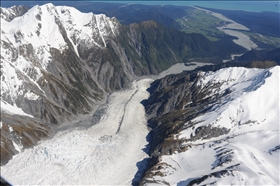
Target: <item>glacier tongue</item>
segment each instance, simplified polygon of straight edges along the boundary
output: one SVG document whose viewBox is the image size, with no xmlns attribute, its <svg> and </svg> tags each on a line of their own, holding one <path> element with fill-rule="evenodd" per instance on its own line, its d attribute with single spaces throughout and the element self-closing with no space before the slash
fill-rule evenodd
<svg viewBox="0 0 280 186">
<path fill-rule="evenodd" d="M 105 185 L 130 185 L 138 169 L 136 165 L 139 161 L 147 157 L 147 154 L 142 150 L 147 143 L 145 136 L 149 133 L 146 123 L 145 112 L 143 105 L 140 102 L 148 97 L 149 93 L 145 91 L 152 79 L 143 79 L 134 82 L 132 88 L 128 90 L 113 93 L 109 98 L 108 104 L 106 106 L 106 111 L 99 123 L 87 129 L 75 129 L 57 133 L 53 139 L 43 141 L 38 145 L 31 149 L 27 149 L 14 157 L 7 165 L 1 167 L 1 175 L 13 184 L 46 184 L 50 185 L 75 184 L 100 184 Z"/>
</svg>

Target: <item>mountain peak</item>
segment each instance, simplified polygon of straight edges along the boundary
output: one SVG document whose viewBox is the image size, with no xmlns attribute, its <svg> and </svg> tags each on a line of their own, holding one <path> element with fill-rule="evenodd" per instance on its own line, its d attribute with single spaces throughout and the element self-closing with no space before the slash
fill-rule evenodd
<svg viewBox="0 0 280 186">
<path fill-rule="evenodd" d="M 6 8 L 0 7 L 0 17 L 6 21 L 10 22 L 11 21 L 15 18 L 21 16 L 27 12 L 28 11 L 28 7 L 20 5 L 21 6 L 13 6 L 9 8 Z"/>
</svg>

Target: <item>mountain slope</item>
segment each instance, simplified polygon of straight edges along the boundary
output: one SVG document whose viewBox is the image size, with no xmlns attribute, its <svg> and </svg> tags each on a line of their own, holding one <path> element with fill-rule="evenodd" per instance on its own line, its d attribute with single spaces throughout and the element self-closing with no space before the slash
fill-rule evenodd
<svg viewBox="0 0 280 186">
<path fill-rule="evenodd" d="M 1 103 L 2 116 L 1 141 L 7 142 L 1 145 L 1 164 L 6 162 L 19 149 L 15 150 L 16 145 L 10 146 L 8 155 L 2 153 L 8 149 L 6 143 L 14 143 L 24 148 L 29 147 L 35 144 L 43 137 L 47 137 L 53 134 L 53 127 L 67 121 L 71 121 L 75 115 L 88 113 L 93 110 L 94 106 L 104 98 L 104 92 L 90 69 L 88 64 L 79 57 L 78 49 L 79 43 L 91 45 L 97 48 L 104 48 L 108 36 L 114 36 L 118 22 L 103 15 L 84 14 L 71 7 L 56 7 L 51 4 L 47 4 L 42 6 L 36 6 L 30 9 L 27 13 L 8 22 L 1 18 L 1 67 Z M 14 132 L 12 137 L 5 128 L 12 128 Z M 19 108 L 20 112 L 11 113 L 11 110 L 16 111 L 15 108 Z M 24 122 L 19 123 L 18 116 Z M 9 116 L 14 114 L 14 118 Z M 34 117 L 35 122 L 30 117 Z"/>
<path fill-rule="evenodd" d="M 184 73 L 177 75 L 169 76 L 155 82 L 151 88 L 151 96 L 145 103 L 146 111 L 150 119 L 149 124 L 153 129 L 151 133 L 151 147 L 150 152 L 151 160 L 150 165 L 143 178 L 141 184 L 199 185 L 212 184 L 238 184 L 243 185 L 279 184 L 279 136 L 279 65 L 270 69 L 249 69 L 238 67 L 225 68 L 214 72 L 202 72 Z"/>
</svg>

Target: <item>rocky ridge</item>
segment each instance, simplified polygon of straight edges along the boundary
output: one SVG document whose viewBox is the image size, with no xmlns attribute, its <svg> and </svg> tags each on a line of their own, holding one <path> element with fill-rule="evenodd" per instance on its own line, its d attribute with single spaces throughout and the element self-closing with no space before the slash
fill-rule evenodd
<svg viewBox="0 0 280 186">
<path fill-rule="evenodd" d="M 279 95 L 278 91 L 268 94 L 269 87 L 279 87 L 279 66 L 267 69 L 247 69 L 243 67 L 233 67 L 221 69 L 214 72 L 195 71 L 182 73 L 178 75 L 171 75 L 153 82 L 150 89 L 151 96 L 144 103 L 149 120 L 149 125 L 152 129 L 150 135 L 150 166 L 144 175 L 140 185 L 159 184 L 172 185 L 176 184 L 191 185 L 218 184 L 227 184 L 231 183 L 245 184 L 249 174 L 251 184 L 259 184 L 268 183 L 275 184 L 279 183 L 279 178 L 273 176 L 272 170 L 276 171 L 279 164 L 277 160 L 278 151 L 271 151 L 279 146 L 278 136 L 279 127 L 278 123 L 279 101 Z M 270 140 L 263 139 L 263 135 L 270 135 Z M 259 166 L 259 160 L 265 167 Z M 248 158 L 247 153 L 253 156 Z"/>
</svg>

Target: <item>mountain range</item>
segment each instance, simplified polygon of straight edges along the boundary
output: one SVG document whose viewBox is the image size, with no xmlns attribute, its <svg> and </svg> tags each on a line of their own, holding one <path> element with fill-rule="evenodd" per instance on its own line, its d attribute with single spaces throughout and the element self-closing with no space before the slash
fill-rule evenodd
<svg viewBox="0 0 280 186">
<path fill-rule="evenodd" d="M 186 34 L 171 28 L 166 28 L 153 21 L 147 21 L 139 24 L 121 25 L 117 19 L 107 17 L 103 14 L 83 13 L 71 7 L 61 6 L 50 4 L 35 6 L 27 11 L 24 7 L 1 8 L 1 64 L 2 68 L 1 77 L 1 102 L 4 107 L 2 116 L 3 126 L 1 135 L 7 142 L 2 147 L 1 160 L 5 162 L 16 152 L 12 144 L 13 139 L 25 147 L 29 147 L 35 144 L 39 139 L 52 135 L 57 125 L 62 122 L 69 121 L 76 115 L 89 113 L 97 103 L 105 99 L 107 93 L 129 87 L 132 80 L 139 76 L 145 75 L 156 74 L 176 63 L 188 62 L 189 59 L 202 58 L 218 61 L 239 50 L 243 48 L 232 43 L 228 45 L 232 48 L 227 51 L 218 43 L 212 42 L 200 34 Z M 10 107 L 15 111 L 20 110 L 25 116 L 10 117 L 11 109 L 4 109 Z M 11 136 L 8 125 L 14 127 L 15 134 Z M 32 133 L 22 132 L 31 129 Z"/>
<path fill-rule="evenodd" d="M 50 3 L 44 5 L 31 7 L 15 6 L 8 8 L 1 8 L 1 166 L 5 165 L 17 154 L 34 147 L 45 139 L 51 139 L 60 131 L 77 127 L 91 127 L 79 125 L 77 118 L 90 116 L 91 125 L 107 119 L 103 110 L 110 109 L 109 103 L 113 92 L 137 89 L 123 106 L 123 112 L 127 113 L 127 105 L 142 87 L 136 86 L 134 81 L 148 76 L 154 77 L 178 62 L 191 67 L 196 60 L 204 65 L 194 70 L 166 76 L 153 82 L 148 90 L 151 96 L 143 101 L 150 131 L 147 137 L 149 144 L 145 150 L 148 157 L 137 163 L 139 169 L 132 184 L 137 185 L 164 184 L 169 185 L 242 184 L 278 184 L 279 180 L 274 172 L 279 173 L 278 165 L 279 147 L 279 94 L 279 48 L 256 49 L 249 51 L 234 42 L 235 37 L 224 35 L 216 41 L 211 41 L 204 35 L 197 33 L 184 33 L 176 19 L 186 15 L 185 9 L 172 6 L 142 6 L 138 5 L 124 6 L 115 11 L 111 11 L 116 5 L 112 4 L 111 9 L 106 9 L 102 3 L 93 8 L 98 14 L 90 12 L 84 13 L 70 6 L 57 6 Z M 111 141 L 110 135 L 103 135 L 99 140 Z M 123 120 L 128 121 L 123 114 L 117 133 L 121 130 Z M 269 34 L 275 37 L 275 26 Z M 223 63 L 223 59 L 233 58 L 230 62 Z M 240 57 L 231 57 L 238 53 Z M 233 16 L 237 21 L 241 18 Z M 132 16 L 125 17 L 126 13 Z"/>
</svg>

